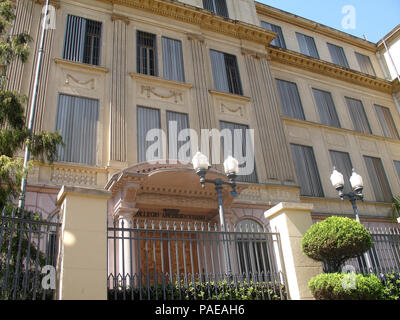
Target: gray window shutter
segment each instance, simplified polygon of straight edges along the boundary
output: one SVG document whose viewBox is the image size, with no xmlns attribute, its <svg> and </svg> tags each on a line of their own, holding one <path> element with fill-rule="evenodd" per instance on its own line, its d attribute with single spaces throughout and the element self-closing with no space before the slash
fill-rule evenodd
<svg viewBox="0 0 400 320">
<path fill-rule="evenodd" d="M 338 117 L 334 103 L 332 98 L 331 93 L 313 88 L 313 93 L 315 98 L 319 113 L 321 121 L 323 124 L 336 127 L 340 127 L 340 123 Z"/>
<path fill-rule="evenodd" d="M 392 202 L 392 195 L 387 177 L 384 170 L 381 159 L 367 156 L 364 156 L 365 161 L 368 172 L 377 202 Z"/>
<path fill-rule="evenodd" d="M 319 56 L 318 51 L 316 47 L 315 42 L 313 38 L 300 33 L 296 32 L 296 36 L 298 40 L 300 48 L 301 53 L 315 58 L 319 59 Z"/>
<path fill-rule="evenodd" d="M 63 59 L 75 61 L 79 62 L 83 62 L 84 54 L 85 35 L 86 29 L 86 19 L 79 17 L 71 15 L 67 15 L 67 20 L 65 36 L 64 45 L 63 55 Z"/>
<path fill-rule="evenodd" d="M 229 18 L 228 11 L 226 3 L 226 0 L 203 0 L 203 8 L 210 11 L 215 13 L 216 14 L 224 17 Z"/>
<path fill-rule="evenodd" d="M 291 149 L 293 157 L 296 174 L 300 185 L 300 192 L 302 196 L 324 197 L 322 186 L 320 179 L 317 165 L 312 147 L 303 146 L 299 145 L 291 144 Z"/>
<path fill-rule="evenodd" d="M 370 57 L 356 52 L 355 54 L 359 64 L 361 72 L 374 76 L 376 76 L 376 74 L 371 62 Z"/>
<path fill-rule="evenodd" d="M 295 83 L 290 82 L 278 79 L 276 79 L 277 86 L 283 111 L 283 114 L 287 117 L 300 119 L 305 121 L 305 117 L 300 97 L 297 86 Z"/>
<path fill-rule="evenodd" d="M 350 115 L 354 125 L 355 130 L 363 133 L 372 134 L 372 133 L 365 111 L 362 102 L 353 98 L 345 97 L 349 109 Z"/>
<path fill-rule="evenodd" d="M 328 48 L 330 52 L 332 60 L 332 62 L 339 65 L 344 67 L 349 68 L 349 65 L 343 48 L 332 44 L 328 43 Z"/>
<path fill-rule="evenodd" d="M 149 146 L 155 142 L 153 141 L 146 141 L 146 137 L 148 132 L 152 129 L 161 129 L 160 115 L 160 111 L 158 109 L 154 109 L 145 107 L 137 106 L 137 138 L 138 158 L 138 162 L 144 162 L 149 161 L 155 159 L 146 159 L 146 152 Z M 161 157 L 161 154 L 155 156 Z"/>
<path fill-rule="evenodd" d="M 227 73 L 225 63 L 225 58 L 223 53 L 214 50 L 210 50 L 210 55 L 212 67 L 214 83 L 215 90 L 226 92 L 229 92 L 229 87 Z"/>
<path fill-rule="evenodd" d="M 234 154 L 241 151 L 235 149 L 239 147 L 235 145 L 234 134 L 234 130 L 242 130 L 242 147 L 241 154 L 244 158 L 246 156 L 247 148 L 247 143 L 252 143 L 247 140 L 246 130 L 250 128 L 246 125 L 237 124 L 223 121 L 220 121 L 220 127 L 221 131 L 228 128 L 232 133 L 232 146 L 230 150 L 232 151 L 232 156 L 236 156 Z M 246 175 L 239 175 L 237 179 L 238 181 L 252 183 L 257 183 L 258 181 L 255 163 L 254 164 L 254 170 L 252 174 Z M 250 149 L 253 155 L 254 153 L 254 146 L 250 146 Z M 223 150 L 225 150 L 225 141 L 222 139 Z M 244 163 L 238 166 L 243 167 L 247 164 Z M 255 161 L 254 156 L 252 161 Z"/>
<path fill-rule="evenodd" d="M 56 122 L 56 131 L 60 131 L 65 143 L 65 147 L 59 147 L 59 161 L 72 162 L 80 163 L 90 165 L 95 165 L 96 161 L 96 153 L 98 110 L 98 100 L 78 97 L 60 94 L 58 100 L 58 104 Z"/>
<path fill-rule="evenodd" d="M 181 41 L 167 38 L 162 36 L 163 58 L 164 78 L 170 80 L 185 82 L 183 59 L 182 48 Z"/>
<path fill-rule="evenodd" d="M 396 168 L 398 174 L 399 180 L 400 178 L 400 161 L 394 161 L 394 164 Z"/>
<path fill-rule="evenodd" d="M 276 25 L 275 25 L 262 21 L 261 23 L 263 28 L 268 30 L 273 31 L 277 33 L 277 36 L 271 42 L 272 45 L 282 48 L 286 49 L 286 45 L 281 27 Z"/>
<path fill-rule="evenodd" d="M 168 111 L 166 113 L 167 124 L 169 149 L 169 159 L 177 160 L 186 160 L 184 159 L 180 159 L 178 153 L 181 146 L 187 143 L 187 141 L 191 141 L 190 140 L 189 136 L 186 141 L 177 141 L 179 136 L 180 131 L 185 129 L 189 129 L 189 119 L 187 114 Z M 176 136 L 174 132 L 170 132 L 170 125 L 175 125 L 177 129 Z M 191 157 L 190 150 L 186 156 L 188 159 Z"/>
<path fill-rule="evenodd" d="M 388 108 L 377 105 L 375 105 L 375 107 L 378 117 L 380 123 L 385 137 L 395 139 L 399 139 L 399 135 L 395 125 L 390 111 Z"/>
<path fill-rule="evenodd" d="M 352 191 L 352 188 L 349 180 L 352 174 L 352 170 L 353 168 L 349 154 L 344 152 L 334 151 L 330 151 L 330 155 L 332 162 L 333 166 L 336 167 L 337 170 L 343 174 L 345 182 L 344 191 L 346 193 Z"/>
</svg>

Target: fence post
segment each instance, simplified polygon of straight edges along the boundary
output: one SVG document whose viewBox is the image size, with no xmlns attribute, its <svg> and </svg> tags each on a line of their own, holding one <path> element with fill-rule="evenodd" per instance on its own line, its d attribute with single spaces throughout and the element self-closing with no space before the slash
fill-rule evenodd
<svg viewBox="0 0 400 320">
<path fill-rule="evenodd" d="M 57 266 L 57 290 L 56 299 L 61 300 L 103 300 L 107 299 L 107 202 L 111 194 L 107 191 L 90 189 L 78 187 L 63 186 L 58 195 L 57 200 L 57 204 L 60 208 L 60 218 L 61 222 L 59 256 Z"/>
<path fill-rule="evenodd" d="M 312 277 L 322 273 L 322 267 L 321 263 L 316 262 L 304 255 L 301 249 L 301 241 L 304 234 L 312 226 L 311 212 L 313 208 L 313 204 L 301 203 L 290 203 L 282 202 L 265 212 L 265 218 L 270 221 L 271 230 L 274 232 L 276 231 L 280 233 L 281 245 L 282 249 L 281 252 L 286 273 L 288 283 L 286 284 L 289 290 L 291 300 L 308 300 L 313 299 L 312 295 L 308 288 L 308 282 Z"/>
</svg>

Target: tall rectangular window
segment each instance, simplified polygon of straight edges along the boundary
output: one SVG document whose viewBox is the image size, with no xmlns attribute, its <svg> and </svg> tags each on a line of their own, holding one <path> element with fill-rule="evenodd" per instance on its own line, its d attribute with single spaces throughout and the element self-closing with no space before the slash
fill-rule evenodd
<svg viewBox="0 0 400 320">
<path fill-rule="evenodd" d="M 162 38 L 163 60 L 164 78 L 170 80 L 185 82 L 184 67 L 183 61 L 182 46 L 181 41 L 163 37 Z"/>
<path fill-rule="evenodd" d="M 318 109 L 320 117 L 322 123 L 329 126 L 340 127 L 340 124 L 336 110 L 331 93 L 321 90 L 313 88 L 312 90 L 313 92 Z"/>
<path fill-rule="evenodd" d="M 364 156 L 365 161 L 368 172 L 372 186 L 377 202 L 392 202 L 392 195 L 387 177 L 385 173 L 381 159 L 367 156 Z"/>
<path fill-rule="evenodd" d="M 319 56 L 318 51 L 315 44 L 314 38 L 311 37 L 300 33 L 296 32 L 296 37 L 297 37 L 300 48 L 301 53 L 305 55 L 306 55 L 319 59 Z"/>
<path fill-rule="evenodd" d="M 98 100 L 61 94 L 59 94 L 56 121 L 56 131 L 60 131 L 65 143 L 65 147 L 59 147 L 59 161 L 72 162 L 90 165 L 95 165 L 96 161 L 96 152 L 98 112 Z"/>
<path fill-rule="evenodd" d="M 221 131 L 227 129 L 231 131 L 232 140 L 232 144 L 229 148 L 224 138 L 222 141 L 222 144 L 225 155 L 226 151 L 239 160 L 239 173 L 243 174 L 238 176 L 237 180 L 242 182 L 257 183 L 258 181 L 256 169 L 255 164 L 254 149 L 253 142 L 248 140 L 248 136 L 245 132 L 250 128 L 246 125 L 243 125 L 224 121 L 220 121 L 220 127 Z M 248 169 L 253 169 L 252 171 L 244 176 L 243 171 L 245 167 Z M 253 163 L 247 163 L 247 160 L 251 161 Z M 241 147 L 241 151 L 237 149 Z M 227 150 L 224 148 L 228 148 Z M 228 150 L 232 152 L 228 152 Z"/>
<path fill-rule="evenodd" d="M 261 23 L 263 28 L 277 33 L 276 37 L 271 42 L 272 45 L 282 48 L 286 49 L 286 45 L 281 27 L 276 25 L 272 24 L 262 21 Z"/>
<path fill-rule="evenodd" d="M 328 43 L 328 49 L 329 49 L 332 60 L 332 62 L 336 64 L 344 67 L 349 68 L 349 65 L 343 48 L 332 44 L 330 43 Z"/>
<path fill-rule="evenodd" d="M 155 141 L 147 141 L 146 138 L 149 131 L 153 129 L 161 129 L 160 114 L 160 110 L 145 107 L 137 106 L 137 134 L 138 162 L 144 162 L 161 158 L 164 155 L 160 154 L 162 148 L 158 148 L 158 151 L 153 154 L 150 151 L 148 155 L 146 154 L 150 145 L 154 144 Z"/>
<path fill-rule="evenodd" d="M 300 194 L 303 196 L 324 197 L 324 195 L 320 178 L 317 165 L 312 147 L 304 146 L 301 145 L 291 144 L 291 149 L 293 157 L 296 174 L 300 185 Z"/>
<path fill-rule="evenodd" d="M 362 102 L 359 100 L 347 97 L 346 96 L 346 101 L 354 127 L 355 130 L 363 133 L 372 134 L 372 133 L 365 111 Z"/>
<path fill-rule="evenodd" d="M 302 104 L 296 83 L 286 81 L 278 79 L 276 79 L 277 86 L 283 111 L 283 114 L 287 117 L 300 119 L 305 121 L 305 117 L 303 109 Z"/>
<path fill-rule="evenodd" d="M 361 72 L 374 76 L 376 76 L 376 74 L 371 62 L 370 57 L 356 52 L 355 54 L 360 67 Z"/>
<path fill-rule="evenodd" d="M 223 17 L 229 18 L 228 10 L 227 7 L 226 0 L 203 0 L 203 5 L 204 9 L 208 10 L 215 13 L 216 14 Z"/>
<path fill-rule="evenodd" d="M 334 151 L 330 150 L 329 152 L 333 166 L 340 172 L 343 174 L 345 183 L 344 188 L 344 192 L 348 192 L 352 191 L 352 188 L 350 184 L 350 180 L 349 180 L 352 174 L 352 170 L 353 168 L 351 160 L 349 154 L 344 152 Z"/>
<path fill-rule="evenodd" d="M 139 73 L 153 76 L 157 76 L 157 60 L 156 39 L 156 35 L 140 31 L 137 31 L 137 73 Z"/>
<path fill-rule="evenodd" d="M 189 119 L 187 114 L 168 111 L 166 113 L 167 125 L 169 152 L 169 159 L 184 161 L 191 161 L 191 155 L 190 144 L 186 144 L 190 141 L 190 137 L 185 136 L 184 130 L 189 128 Z M 184 154 L 180 154 L 181 151 Z"/>
<path fill-rule="evenodd" d="M 375 107 L 378 117 L 380 123 L 385 137 L 395 139 L 399 139 L 399 135 L 395 125 L 390 111 L 389 108 L 377 105 L 375 105 Z"/>
<path fill-rule="evenodd" d="M 394 164 L 399 178 L 400 180 L 400 161 L 394 161 Z"/>
<path fill-rule="evenodd" d="M 232 55 L 213 50 L 210 50 L 210 55 L 212 67 L 214 82 L 215 89 L 221 91 L 227 92 L 235 94 L 242 95 L 242 87 L 236 57 Z"/>
<path fill-rule="evenodd" d="M 71 15 L 67 15 L 66 29 L 64 42 L 63 59 L 86 63 L 96 65 L 100 65 L 101 45 L 101 37 L 102 23 L 95 21 Z"/>
</svg>

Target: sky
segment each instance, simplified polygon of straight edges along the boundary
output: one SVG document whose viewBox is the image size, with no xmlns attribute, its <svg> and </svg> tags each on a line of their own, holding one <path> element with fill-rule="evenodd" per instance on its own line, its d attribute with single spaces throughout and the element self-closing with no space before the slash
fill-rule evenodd
<svg viewBox="0 0 400 320">
<path fill-rule="evenodd" d="M 356 36 L 362 38 L 366 35 L 367 40 L 376 43 L 380 40 L 396 26 L 400 23 L 400 0 L 255 0 L 257 1 L 302 17 Z"/>
</svg>

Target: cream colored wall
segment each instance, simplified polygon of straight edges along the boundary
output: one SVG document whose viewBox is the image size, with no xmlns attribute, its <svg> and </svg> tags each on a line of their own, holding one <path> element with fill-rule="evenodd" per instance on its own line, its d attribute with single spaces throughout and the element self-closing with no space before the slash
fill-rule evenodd
<svg viewBox="0 0 400 320">
<path fill-rule="evenodd" d="M 298 32 L 313 37 L 321 60 L 332 62 L 332 59 L 327 44 L 328 42 L 338 46 L 343 47 L 350 68 L 357 71 L 361 71 L 354 52 L 357 52 L 369 56 L 377 77 L 384 78 L 384 75 L 375 53 L 359 47 L 334 39 L 328 37 L 320 33 L 311 31 L 298 26 L 275 19 L 259 15 L 260 21 L 264 21 L 270 23 L 281 26 L 287 49 L 295 51 L 300 53 L 300 49 L 296 34 Z"/>
<path fill-rule="evenodd" d="M 361 205 L 360 213 L 371 216 L 387 216 L 390 207 L 373 203 L 375 198 L 363 156 L 371 156 L 381 158 L 393 195 L 400 194 L 400 180 L 392 160 L 400 160 L 400 140 L 383 138 L 383 133 L 375 109 L 374 104 L 385 106 L 390 109 L 397 128 L 400 128 L 400 118 L 392 99 L 391 95 L 368 90 L 336 80 L 306 72 L 299 73 L 297 69 L 280 65 L 272 65 L 273 74 L 275 78 L 295 82 L 298 87 L 305 115 L 306 121 L 291 119 L 284 119 L 286 134 L 289 142 L 313 147 L 325 196 L 333 200 L 330 202 L 315 200 L 315 212 L 346 212 L 350 214 L 352 210 L 349 204 L 337 202 L 337 193 L 331 185 L 330 176 L 333 167 L 328 150 L 340 151 L 349 153 L 353 165 L 359 174 L 363 175 L 365 186 L 364 193 L 366 201 L 371 203 Z M 321 124 L 317 108 L 311 88 L 319 89 L 331 92 L 342 128 L 329 127 Z M 352 122 L 344 96 L 360 99 L 364 106 L 373 134 L 369 135 L 359 133 L 354 131 Z"/>
</svg>

